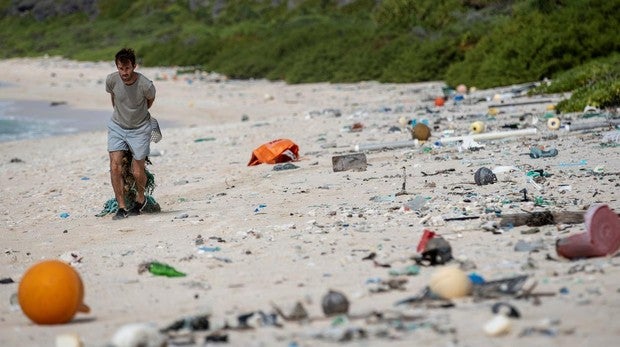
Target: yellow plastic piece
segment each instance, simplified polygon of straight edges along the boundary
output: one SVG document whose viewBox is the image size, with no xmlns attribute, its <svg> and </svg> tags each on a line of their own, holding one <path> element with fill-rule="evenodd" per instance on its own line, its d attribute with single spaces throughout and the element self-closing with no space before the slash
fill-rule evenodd
<svg viewBox="0 0 620 347">
<path fill-rule="evenodd" d="M 485 131 L 485 123 L 481 121 L 475 121 L 477 122 L 473 122 L 470 126 L 470 131 L 477 134 L 482 133 Z"/>
<path fill-rule="evenodd" d="M 495 116 L 499 114 L 499 110 L 496 108 L 489 108 L 488 111 L 488 115 L 493 116 Z"/>
</svg>

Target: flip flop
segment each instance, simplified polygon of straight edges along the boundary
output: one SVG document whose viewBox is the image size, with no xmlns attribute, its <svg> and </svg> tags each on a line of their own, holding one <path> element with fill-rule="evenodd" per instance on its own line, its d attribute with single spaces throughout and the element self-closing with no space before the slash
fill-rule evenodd
<svg viewBox="0 0 620 347">
<path fill-rule="evenodd" d="M 570 236 L 559 240 L 556 244 L 556 250 L 559 255 L 571 259 L 608 256 L 614 256 L 620 249 L 620 217 L 615 213 L 605 204 L 597 204 L 590 207 L 584 217 L 586 232 Z"/>
</svg>

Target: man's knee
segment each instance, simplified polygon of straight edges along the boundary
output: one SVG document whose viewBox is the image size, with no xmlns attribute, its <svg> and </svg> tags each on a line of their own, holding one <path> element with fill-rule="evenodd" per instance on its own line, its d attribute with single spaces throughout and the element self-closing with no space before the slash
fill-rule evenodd
<svg viewBox="0 0 620 347">
<path fill-rule="evenodd" d="M 145 161 L 143 160 L 139 161 L 134 161 L 132 164 L 132 172 L 134 176 L 134 177 L 138 177 L 145 176 Z"/>
<path fill-rule="evenodd" d="M 114 155 L 116 154 L 111 154 L 110 157 L 110 169 L 113 174 L 120 174 L 122 171 L 122 156 Z"/>
</svg>

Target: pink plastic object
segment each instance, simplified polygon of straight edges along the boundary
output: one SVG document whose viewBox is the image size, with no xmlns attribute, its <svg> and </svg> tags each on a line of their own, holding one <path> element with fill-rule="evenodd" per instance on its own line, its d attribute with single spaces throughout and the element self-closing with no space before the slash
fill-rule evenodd
<svg viewBox="0 0 620 347">
<path fill-rule="evenodd" d="M 432 231 L 427 229 L 423 229 L 423 234 L 418 244 L 417 249 L 417 253 L 421 253 L 426 249 L 426 245 L 430 239 L 432 239 L 436 234 Z"/>
<path fill-rule="evenodd" d="M 620 219 L 606 204 L 598 204 L 590 207 L 584 217 L 586 232 L 570 236 L 559 240 L 556 245 L 556 250 L 559 255 L 571 259 L 593 257 L 599 257 L 613 255 L 620 249 Z"/>
</svg>

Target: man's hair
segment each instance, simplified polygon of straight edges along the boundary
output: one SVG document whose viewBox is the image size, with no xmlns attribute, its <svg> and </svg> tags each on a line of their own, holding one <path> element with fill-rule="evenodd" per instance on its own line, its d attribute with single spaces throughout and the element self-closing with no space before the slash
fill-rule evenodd
<svg viewBox="0 0 620 347">
<path fill-rule="evenodd" d="M 119 64 L 119 62 L 123 64 L 130 62 L 133 66 L 135 66 L 136 60 L 135 53 L 133 49 L 129 48 L 123 48 L 116 54 L 115 59 L 115 63 Z"/>
</svg>

